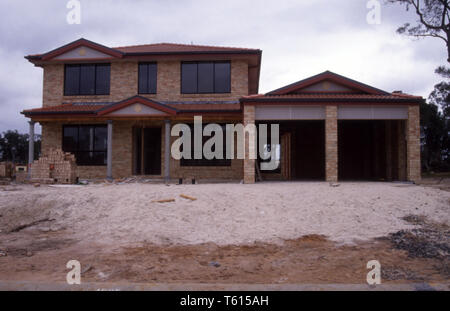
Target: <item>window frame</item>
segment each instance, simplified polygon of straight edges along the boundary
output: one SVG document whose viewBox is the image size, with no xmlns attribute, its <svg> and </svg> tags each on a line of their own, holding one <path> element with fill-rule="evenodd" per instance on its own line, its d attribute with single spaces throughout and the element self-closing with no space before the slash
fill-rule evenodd
<svg viewBox="0 0 450 311">
<path fill-rule="evenodd" d="M 182 61 L 180 65 L 180 93 L 183 94 L 231 94 L 231 79 L 232 81 L 231 74 L 232 69 L 231 66 L 231 61 L 227 60 L 223 60 L 221 61 Z M 199 85 L 198 64 L 202 64 L 201 63 L 207 64 L 208 63 L 212 63 L 213 65 L 213 76 L 212 80 L 213 86 L 213 91 L 211 92 L 200 92 L 199 89 Z M 183 65 L 186 64 L 196 64 L 197 79 L 196 84 L 196 91 L 194 92 L 184 92 L 183 89 Z M 229 80 L 228 78 L 229 91 L 225 92 L 220 92 L 216 91 L 216 64 L 223 64 L 225 63 L 229 65 Z"/>
<path fill-rule="evenodd" d="M 110 95 L 111 89 L 110 91 L 111 85 L 111 63 L 84 63 L 82 64 L 64 64 L 64 84 L 63 89 L 64 96 L 95 96 Z M 84 93 L 81 92 L 81 66 L 94 66 L 94 94 Z M 68 67 L 79 67 L 78 82 L 78 92 L 75 94 L 68 94 L 66 86 L 67 70 Z M 97 91 L 97 67 L 101 66 L 109 67 L 108 91 L 108 92 L 101 93 Z"/>
<path fill-rule="evenodd" d="M 107 130 L 107 124 L 64 124 L 62 128 L 62 141 L 61 145 L 64 152 L 69 152 L 75 155 L 76 159 L 77 166 L 105 166 L 107 165 L 106 161 L 102 164 L 94 163 L 79 163 L 80 160 L 78 156 L 79 153 L 105 153 L 105 160 L 107 155 L 107 146 L 103 149 L 96 150 L 95 144 L 96 146 L 95 135 L 95 128 L 103 128 Z M 92 150 L 80 150 L 80 142 L 79 135 L 81 127 L 92 128 L 94 129 L 94 140 Z M 66 150 L 64 142 L 65 137 L 64 132 L 65 134 L 65 128 L 76 128 L 77 128 L 76 150 Z"/>
<path fill-rule="evenodd" d="M 156 62 L 138 62 L 138 74 L 137 93 L 140 94 L 150 94 L 154 95 L 157 94 L 158 78 L 158 63 Z M 149 74 L 148 69 L 149 68 L 148 65 L 155 65 L 155 71 L 156 76 L 155 81 L 155 91 L 153 92 L 148 92 L 149 88 L 149 84 L 148 79 L 147 81 L 147 92 L 140 92 L 140 66 L 143 65 L 147 65 L 147 79 Z"/>
</svg>

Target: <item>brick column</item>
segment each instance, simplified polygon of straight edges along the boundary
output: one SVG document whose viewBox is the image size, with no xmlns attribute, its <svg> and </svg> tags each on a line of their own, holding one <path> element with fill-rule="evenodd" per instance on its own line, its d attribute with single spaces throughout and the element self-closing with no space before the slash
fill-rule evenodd
<svg viewBox="0 0 450 311">
<path fill-rule="evenodd" d="M 408 106 L 408 118 L 406 132 L 407 130 L 407 179 L 410 181 L 417 182 L 421 180 L 420 140 L 420 109 L 418 105 Z"/>
<path fill-rule="evenodd" d="M 406 146 L 405 125 L 405 121 L 401 120 L 400 119 L 397 123 L 398 131 L 397 130 L 398 138 L 398 178 L 401 182 L 406 180 Z"/>
<path fill-rule="evenodd" d="M 244 183 L 249 184 L 255 183 L 255 160 L 249 158 L 249 152 L 250 148 L 256 148 L 255 142 L 250 140 L 245 137 L 245 133 L 244 131 L 245 148 L 244 171 Z M 244 106 L 244 111 L 243 124 L 244 128 L 247 124 L 255 124 L 255 106 Z"/>
<path fill-rule="evenodd" d="M 338 142 L 337 105 L 330 105 L 325 107 L 325 157 L 326 177 L 326 181 L 332 182 L 336 182 L 338 179 Z"/>
</svg>

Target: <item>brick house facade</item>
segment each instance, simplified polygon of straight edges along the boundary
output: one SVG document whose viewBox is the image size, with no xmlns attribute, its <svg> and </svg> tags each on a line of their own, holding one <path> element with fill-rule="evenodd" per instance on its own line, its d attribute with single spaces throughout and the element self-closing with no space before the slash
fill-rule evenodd
<svg viewBox="0 0 450 311">
<path fill-rule="evenodd" d="M 182 178 L 236 180 L 252 183 L 259 179 L 322 179 L 332 181 L 343 179 L 406 180 L 416 181 L 420 179 L 420 150 L 419 105 L 423 98 L 400 93 L 388 93 L 333 73 L 327 72 L 262 95 L 258 94 L 262 50 L 175 44 L 157 44 L 112 48 L 81 39 L 49 52 L 25 57 L 34 65 L 43 68 L 43 107 L 22 111 L 30 120 L 32 132 L 36 121 L 42 125 L 42 151 L 64 149 L 77 155 L 77 175 L 81 178 L 117 178 L 143 174 L 152 178 L 178 179 Z M 204 123 L 231 124 L 243 124 L 280 123 L 281 144 L 269 148 L 278 148 L 279 169 L 269 172 L 259 172 L 260 159 L 249 159 L 249 151 L 258 147 L 258 143 L 245 141 L 245 159 L 233 159 L 229 161 L 211 161 L 201 160 L 194 162 L 175 160 L 170 153 L 170 147 L 177 137 L 171 135 L 171 128 L 178 123 L 192 124 L 194 116 L 202 116 Z M 355 128 L 365 135 L 355 137 Z"/>
</svg>

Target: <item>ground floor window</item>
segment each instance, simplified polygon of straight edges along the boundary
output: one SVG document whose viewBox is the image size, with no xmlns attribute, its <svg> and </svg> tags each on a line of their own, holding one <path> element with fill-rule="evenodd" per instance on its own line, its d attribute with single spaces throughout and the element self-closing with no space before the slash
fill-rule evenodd
<svg viewBox="0 0 450 311">
<path fill-rule="evenodd" d="M 107 129 L 106 125 L 63 125 L 63 150 L 74 154 L 78 165 L 95 165 L 97 166 L 106 165 L 107 153 Z"/>
<path fill-rule="evenodd" d="M 193 124 L 190 125 L 191 131 L 191 159 L 183 159 L 185 158 L 180 159 L 180 166 L 186 167 L 189 166 L 231 166 L 231 159 L 226 159 L 226 146 L 225 125 L 221 123 L 223 138 L 223 159 L 219 159 L 215 158 L 211 159 L 206 159 L 202 153 L 202 159 L 194 159 L 194 128 Z M 202 148 L 206 142 L 212 137 L 209 136 L 203 136 Z M 212 151 L 215 151 L 215 145 L 212 149 Z M 204 125 L 203 127 L 203 128 L 207 125 Z"/>
</svg>

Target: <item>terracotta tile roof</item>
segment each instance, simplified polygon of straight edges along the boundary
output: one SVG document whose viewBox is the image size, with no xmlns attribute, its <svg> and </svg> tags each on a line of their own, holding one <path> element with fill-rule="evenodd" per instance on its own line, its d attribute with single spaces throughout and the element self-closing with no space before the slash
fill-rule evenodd
<svg viewBox="0 0 450 311">
<path fill-rule="evenodd" d="M 260 94 L 247 96 L 242 97 L 245 99 L 260 99 L 264 98 L 268 99 L 287 98 L 297 99 L 295 98 L 304 99 L 342 99 L 379 99 L 397 99 L 401 98 L 414 99 L 422 99 L 422 97 L 401 93 L 394 93 L 386 95 L 360 94 L 344 93 L 305 93 L 301 94 L 275 95 L 264 94 Z"/>
<path fill-rule="evenodd" d="M 117 103 L 76 103 L 64 104 L 56 106 L 46 107 L 25 110 L 21 112 L 27 116 L 38 115 L 48 115 L 79 114 L 89 114 L 95 116 L 99 115 L 106 109 L 122 102 Z M 176 109 L 179 113 L 200 112 L 236 112 L 240 111 L 241 107 L 240 103 L 236 101 L 229 102 L 225 101 L 206 101 L 196 102 L 192 101 L 184 102 L 159 102 L 153 101 L 161 106 L 165 106 Z M 133 97 L 127 100 L 135 98 Z"/>
<path fill-rule="evenodd" d="M 298 94 L 281 95 L 265 94 L 260 94 L 245 96 L 241 99 L 241 102 L 294 102 L 296 101 L 301 102 L 372 102 L 400 103 L 405 102 L 420 102 L 424 100 L 421 96 L 415 96 L 403 93 L 387 93 L 386 95 L 378 94 L 365 94 L 343 93 L 300 93 Z"/>
<path fill-rule="evenodd" d="M 99 110 L 111 104 L 112 103 L 73 103 L 69 104 L 65 104 L 54 106 L 38 108 L 25 110 L 22 112 L 25 114 L 61 114 L 72 113 L 91 114 L 95 114 Z"/>
<path fill-rule="evenodd" d="M 171 53 L 175 52 L 180 53 L 203 52 L 258 52 L 261 50 L 255 49 L 244 48 L 228 47 L 214 46 L 202 45 L 182 44 L 168 43 L 158 43 L 154 44 L 150 44 L 130 46 L 118 47 L 112 49 L 118 50 L 124 53 Z"/>
<path fill-rule="evenodd" d="M 198 103 L 200 104 L 190 103 L 187 104 L 183 103 L 169 103 L 168 106 L 175 108 L 182 112 L 188 112 L 203 111 L 207 112 L 222 111 L 240 111 L 241 107 L 240 103 L 227 104 L 227 103 L 222 104 L 216 103 L 211 104 L 205 103 Z"/>
</svg>

